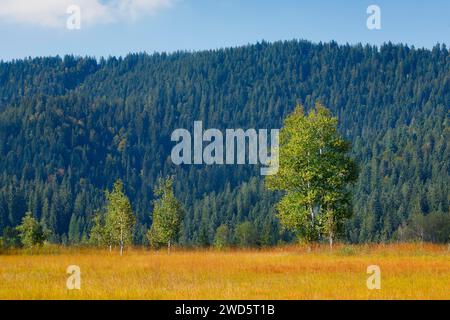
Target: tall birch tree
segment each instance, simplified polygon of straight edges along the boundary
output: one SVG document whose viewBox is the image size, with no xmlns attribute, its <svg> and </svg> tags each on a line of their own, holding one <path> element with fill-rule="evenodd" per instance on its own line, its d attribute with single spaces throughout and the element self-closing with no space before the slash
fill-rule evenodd
<svg viewBox="0 0 450 320">
<path fill-rule="evenodd" d="M 169 177 L 165 179 L 160 178 L 157 185 L 154 190 L 154 193 L 157 198 L 154 202 L 154 206 L 152 220 L 153 220 L 152 225 L 147 234 L 149 242 L 152 247 L 159 247 L 166 244 L 169 252 L 173 242 L 177 240 L 178 235 L 184 212 L 181 203 L 176 198 L 173 191 L 173 177 Z"/>
<path fill-rule="evenodd" d="M 337 128 L 338 122 L 337 118 L 333 117 L 328 109 L 318 103 L 309 113 L 305 113 L 302 106 L 298 106 L 286 119 L 280 133 L 279 158 L 280 167 L 277 175 L 266 176 L 266 185 L 271 190 L 280 190 L 285 193 L 276 207 L 281 224 L 287 229 L 294 231 L 299 237 L 307 242 L 317 241 L 327 236 L 331 247 L 336 234 L 341 230 L 343 221 L 351 215 L 352 211 L 349 187 L 357 178 L 357 167 L 355 163 L 348 155 L 350 144 L 340 137 Z"/>
<path fill-rule="evenodd" d="M 122 255 L 124 247 L 132 243 L 132 234 L 135 223 L 135 219 L 130 202 L 123 190 L 123 184 L 121 180 L 117 180 L 114 185 L 112 192 L 106 191 L 107 207 L 105 219 L 105 235 L 110 246 L 110 251 L 112 245 L 118 245 L 120 248 L 120 255 Z"/>
</svg>

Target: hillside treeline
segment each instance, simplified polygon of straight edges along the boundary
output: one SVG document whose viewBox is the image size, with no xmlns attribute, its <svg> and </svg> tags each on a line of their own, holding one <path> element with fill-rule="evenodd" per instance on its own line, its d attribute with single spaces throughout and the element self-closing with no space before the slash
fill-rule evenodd
<svg viewBox="0 0 450 320">
<path fill-rule="evenodd" d="M 144 54 L 131 54 L 123 58 L 111 57 L 99 60 L 72 56 L 35 58 L 0 63 L 0 229 L 4 238 L 13 237 L 14 229 L 28 211 L 50 231 L 50 240 L 59 243 L 79 243 L 88 239 L 94 214 L 105 205 L 105 190 L 110 189 L 117 178 L 122 179 L 137 221 L 133 236 L 135 244 L 146 243 L 145 233 L 151 224 L 153 189 L 158 177 L 174 175 L 174 189 L 185 210 L 179 242 L 184 245 L 211 245 L 216 237 L 219 226 L 227 226 L 231 241 L 237 241 L 243 230 L 251 236 L 248 245 L 270 245 L 292 240 L 293 236 L 281 229 L 273 208 L 280 195 L 266 190 L 257 165 L 173 165 L 170 159 L 172 131 L 178 128 L 192 129 L 194 121 L 201 120 L 205 129 L 250 128 L 280 128 L 283 120 L 299 102 L 309 109 L 318 101 L 326 105 L 339 120 L 339 131 L 352 145 L 352 154 L 360 168 L 360 175 L 353 191 L 354 216 L 347 221 L 343 239 L 350 242 L 413 240 L 447 242 L 450 234 L 449 193 L 450 171 L 450 54 L 444 44 L 430 50 L 390 44 L 381 46 L 339 45 L 333 42 L 316 44 L 295 40 L 208 51 Z"/>
</svg>

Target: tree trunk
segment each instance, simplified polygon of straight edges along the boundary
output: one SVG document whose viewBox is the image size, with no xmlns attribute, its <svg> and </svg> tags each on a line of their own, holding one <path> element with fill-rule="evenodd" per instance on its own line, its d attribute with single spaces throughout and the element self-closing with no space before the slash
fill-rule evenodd
<svg viewBox="0 0 450 320">
<path fill-rule="evenodd" d="M 110 254 L 112 251 L 112 233 L 110 230 L 109 235 L 109 242 L 110 240 L 109 248 Z"/>
<path fill-rule="evenodd" d="M 170 254 L 171 246 L 171 240 L 169 240 L 168 243 L 168 254 Z"/>
<path fill-rule="evenodd" d="M 330 250 L 333 250 L 333 234 L 331 231 L 329 235 L 329 240 Z"/>
<path fill-rule="evenodd" d="M 313 229 L 314 229 L 315 221 L 315 214 L 313 205 L 311 205 L 310 208 L 311 224 Z"/>
<path fill-rule="evenodd" d="M 123 235 L 123 230 L 121 227 L 120 231 L 121 229 L 120 234 L 120 254 L 122 257 L 123 251 L 124 242 Z"/>
</svg>

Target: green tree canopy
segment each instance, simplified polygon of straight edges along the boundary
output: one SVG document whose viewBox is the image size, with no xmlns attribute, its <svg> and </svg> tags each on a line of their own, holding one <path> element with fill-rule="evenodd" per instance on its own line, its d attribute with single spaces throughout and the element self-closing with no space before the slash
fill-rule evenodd
<svg viewBox="0 0 450 320">
<path fill-rule="evenodd" d="M 153 217 L 152 215 L 153 220 L 152 225 L 147 234 L 149 242 L 152 247 L 159 247 L 163 245 L 167 245 L 169 251 L 172 242 L 176 241 L 178 237 L 180 226 L 184 213 L 181 203 L 176 198 L 173 192 L 173 177 L 169 177 L 165 179 L 159 178 L 157 185 L 154 190 L 154 193 L 157 198 L 154 202 Z"/>
<path fill-rule="evenodd" d="M 214 239 L 214 246 L 219 249 L 226 247 L 230 244 L 230 231 L 229 227 L 225 224 L 221 224 L 216 230 L 215 236 Z"/>
<path fill-rule="evenodd" d="M 357 179 L 357 167 L 347 154 L 350 148 L 349 143 L 342 139 L 337 130 L 338 119 L 333 117 L 328 109 L 317 103 L 315 107 L 307 115 L 301 106 L 297 106 L 293 113 L 286 118 L 280 133 L 279 158 L 280 167 L 278 174 L 266 177 L 266 184 L 270 190 L 284 190 L 284 195 L 277 205 L 278 216 L 283 226 L 296 232 L 300 237 L 309 242 L 320 239 L 324 234 L 328 235 L 331 246 L 334 237 L 342 225 L 343 220 L 351 215 L 351 200 L 348 185 Z"/>
<path fill-rule="evenodd" d="M 237 225 L 235 231 L 235 235 L 236 243 L 238 246 L 245 247 L 255 246 L 257 244 L 258 240 L 258 235 L 257 231 L 254 226 L 250 221 L 246 221 Z"/>
<path fill-rule="evenodd" d="M 118 245 L 120 248 L 120 255 L 123 255 L 123 248 L 127 245 L 131 244 L 132 238 L 133 228 L 135 224 L 135 219 L 130 202 L 126 195 L 124 194 L 122 181 L 119 179 L 114 184 L 112 192 L 106 191 L 107 207 L 105 221 L 105 234 L 110 245 Z"/>
<path fill-rule="evenodd" d="M 40 225 L 32 215 L 31 212 L 27 212 L 23 218 L 21 224 L 16 228 L 19 233 L 19 235 L 22 245 L 26 248 L 32 248 L 36 246 L 41 246 L 47 238 L 42 226 Z"/>
<path fill-rule="evenodd" d="M 107 235 L 105 231 L 105 227 L 103 219 L 102 214 L 98 212 L 94 215 L 93 220 L 93 224 L 90 233 L 89 237 L 89 241 L 92 245 L 99 246 L 108 243 L 107 239 Z"/>
</svg>

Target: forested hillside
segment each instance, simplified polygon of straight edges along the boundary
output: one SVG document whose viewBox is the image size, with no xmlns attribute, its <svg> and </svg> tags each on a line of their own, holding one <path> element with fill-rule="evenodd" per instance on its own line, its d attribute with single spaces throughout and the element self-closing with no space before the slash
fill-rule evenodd
<svg viewBox="0 0 450 320">
<path fill-rule="evenodd" d="M 145 233 L 151 222 L 152 191 L 158 176 L 175 175 L 175 193 L 184 205 L 186 212 L 179 241 L 186 245 L 207 245 L 212 243 L 218 226 L 227 224 L 235 241 L 239 241 L 239 232 L 249 232 L 251 244 L 268 245 L 290 240 L 293 236 L 282 231 L 276 219 L 273 204 L 280 196 L 265 189 L 257 166 L 247 165 L 173 165 L 170 159 L 172 131 L 178 128 L 192 129 L 194 120 L 202 120 L 204 128 L 280 128 L 284 118 L 299 102 L 309 109 L 319 100 L 338 117 L 341 134 L 352 143 L 352 155 L 360 165 L 360 175 L 353 192 L 354 215 L 347 223 L 343 239 L 353 242 L 404 240 L 448 241 L 450 234 L 449 192 L 450 176 L 450 53 L 444 45 L 428 50 L 390 44 L 381 47 L 340 45 L 335 43 L 315 44 L 305 41 L 286 41 L 210 51 L 145 54 L 132 54 L 122 58 L 101 59 L 66 57 L 36 58 L 0 63 L 0 229 L 7 236 L 28 210 L 52 232 L 51 241 L 67 243 L 79 243 L 88 237 L 94 213 L 104 205 L 104 190 L 110 189 L 117 178 L 122 179 L 138 221 L 134 237 L 136 243 L 146 242 Z"/>
</svg>

